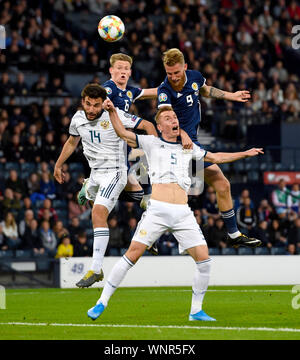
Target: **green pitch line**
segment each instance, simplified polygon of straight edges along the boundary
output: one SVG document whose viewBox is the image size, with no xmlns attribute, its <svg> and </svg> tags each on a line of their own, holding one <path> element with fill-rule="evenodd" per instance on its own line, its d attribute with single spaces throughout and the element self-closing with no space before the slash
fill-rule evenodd
<svg viewBox="0 0 300 360">
<path fill-rule="evenodd" d="M 204 310 L 218 320 L 212 324 L 205 322 L 188 322 L 188 316 L 190 308 L 191 294 L 191 288 L 121 288 L 116 291 L 103 315 L 93 323 L 87 316 L 86 311 L 95 304 L 101 293 L 102 289 L 93 288 L 89 289 L 50 289 L 6 290 L 6 310 L 0 310 L 0 339 L 68 339 L 137 340 L 185 340 L 220 339 L 300 339 L 300 324 L 299 320 L 300 310 L 292 308 L 292 300 L 296 294 L 292 293 L 292 286 L 252 286 L 250 287 L 210 287 L 205 297 Z"/>
</svg>

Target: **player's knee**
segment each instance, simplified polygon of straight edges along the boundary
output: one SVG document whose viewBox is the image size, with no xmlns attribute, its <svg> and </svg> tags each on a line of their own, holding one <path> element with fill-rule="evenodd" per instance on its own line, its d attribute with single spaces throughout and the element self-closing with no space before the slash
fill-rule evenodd
<svg viewBox="0 0 300 360">
<path fill-rule="evenodd" d="M 94 205 L 92 211 L 92 220 L 94 227 L 100 226 L 104 226 L 106 224 L 108 215 L 108 211 L 104 206 L 98 205 Z"/>
<path fill-rule="evenodd" d="M 222 177 L 222 178 L 213 184 L 215 190 L 219 195 L 226 194 L 230 193 L 230 189 L 231 187 L 229 182 L 227 178 L 226 177 Z"/>
</svg>

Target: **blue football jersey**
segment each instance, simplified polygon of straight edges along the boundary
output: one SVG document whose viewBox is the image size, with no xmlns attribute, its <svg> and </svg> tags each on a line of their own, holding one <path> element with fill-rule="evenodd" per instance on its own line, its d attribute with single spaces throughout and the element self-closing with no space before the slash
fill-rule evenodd
<svg viewBox="0 0 300 360">
<path fill-rule="evenodd" d="M 191 70 L 186 70 L 186 81 L 182 90 L 178 92 L 173 89 L 170 84 L 167 77 L 166 77 L 164 81 L 158 88 L 158 107 L 167 105 L 172 106 L 178 118 L 180 126 L 190 137 L 193 141 L 197 141 L 197 132 L 199 124 L 201 120 L 201 107 L 199 97 L 199 90 L 205 83 L 205 79 L 199 71 Z"/>
<path fill-rule="evenodd" d="M 114 81 L 110 79 L 103 84 L 103 87 L 106 89 L 107 95 L 112 102 L 113 102 L 114 106 L 126 112 L 128 112 L 131 105 L 137 98 L 141 97 L 143 93 L 142 89 L 127 85 L 126 89 L 124 90 L 118 88 Z"/>
</svg>

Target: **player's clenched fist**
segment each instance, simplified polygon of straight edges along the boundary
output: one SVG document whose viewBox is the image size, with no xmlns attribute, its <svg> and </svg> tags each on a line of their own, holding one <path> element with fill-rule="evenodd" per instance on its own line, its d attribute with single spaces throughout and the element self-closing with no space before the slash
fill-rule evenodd
<svg viewBox="0 0 300 360">
<path fill-rule="evenodd" d="M 114 105 L 110 99 L 108 97 L 105 101 L 104 99 L 103 106 L 103 108 L 108 111 L 111 111 L 115 109 Z"/>
</svg>

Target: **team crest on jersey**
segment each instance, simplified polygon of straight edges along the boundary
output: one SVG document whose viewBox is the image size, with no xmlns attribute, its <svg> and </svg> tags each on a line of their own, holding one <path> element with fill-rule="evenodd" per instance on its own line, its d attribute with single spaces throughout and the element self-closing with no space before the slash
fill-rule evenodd
<svg viewBox="0 0 300 360">
<path fill-rule="evenodd" d="M 126 94 L 130 99 L 132 99 L 133 95 L 131 91 L 129 89 Z"/>
<path fill-rule="evenodd" d="M 167 101 L 168 98 L 166 94 L 165 93 L 161 93 L 159 96 L 159 100 L 160 102 L 164 102 Z"/>
<path fill-rule="evenodd" d="M 192 89 L 196 91 L 198 90 L 198 86 L 196 82 L 193 82 L 192 85 Z"/>
<path fill-rule="evenodd" d="M 104 120 L 102 122 L 101 120 L 101 124 L 100 122 L 101 127 L 105 130 L 109 128 L 109 121 L 105 120 Z"/>
<path fill-rule="evenodd" d="M 139 233 L 140 236 L 143 237 L 147 235 L 147 231 L 142 229 L 141 229 Z"/>
<path fill-rule="evenodd" d="M 112 89 L 109 87 L 105 87 L 105 89 L 108 95 L 112 94 Z"/>
</svg>

